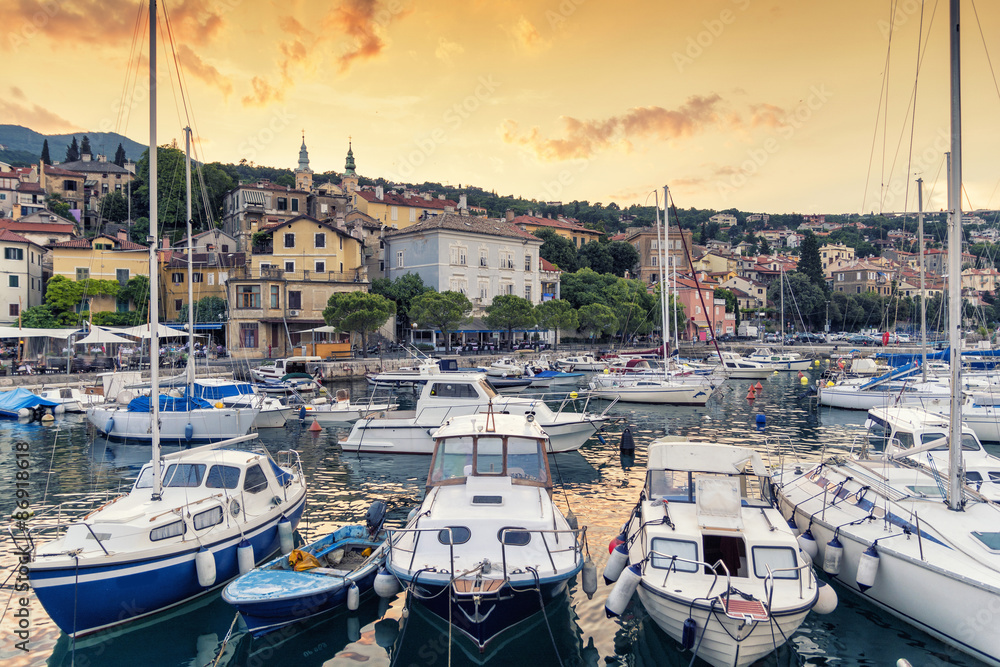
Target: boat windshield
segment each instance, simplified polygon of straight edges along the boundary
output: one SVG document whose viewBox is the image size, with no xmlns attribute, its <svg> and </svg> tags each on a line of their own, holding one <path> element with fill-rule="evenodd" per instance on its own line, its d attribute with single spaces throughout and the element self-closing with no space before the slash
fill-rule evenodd
<svg viewBox="0 0 1000 667">
<path fill-rule="evenodd" d="M 458 480 L 471 476 L 510 476 L 515 483 L 521 481 L 539 483 L 548 483 L 549 477 L 544 446 L 542 441 L 530 438 L 496 435 L 485 435 L 445 438 L 438 444 L 430 470 L 429 484 Z"/>
<path fill-rule="evenodd" d="M 480 385 L 486 396 L 488 399 L 497 398 L 498 394 L 492 385 L 486 380 L 480 380 Z"/>
<path fill-rule="evenodd" d="M 740 486 L 740 497 L 754 507 L 763 497 L 760 486 L 760 480 L 754 475 L 743 474 L 737 475 L 725 475 L 714 473 L 666 470 L 650 470 L 647 474 L 646 490 L 650 500 L 657 500 L 662 499 L 670 502 L 691 503 L 695 502 L 695 480 L 702 477 L 738 477 Z"/>
</svg>

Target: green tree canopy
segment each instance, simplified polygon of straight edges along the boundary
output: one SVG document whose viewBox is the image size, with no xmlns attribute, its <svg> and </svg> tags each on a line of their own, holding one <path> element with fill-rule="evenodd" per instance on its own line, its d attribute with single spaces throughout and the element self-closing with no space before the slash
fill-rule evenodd
<svg viewBox="0 0 1000 667">
<path fill-rule="evenodd" d="M 562 297 L 570 302 L 573 307 L 578 309 L 585 305 L 604 302 L 606 298 L 604 292 L 620 279 L 610 274 L 600 274 L 589 268 L 584 268 L 572 273 L 562 273 L 560 288 Z"/>
<path fill-rule="evenodd" d="M 226 318 L 227 312 L 227 303 L 225 299 L 213 296 L 209 296 L 201 299 L 196 302 L 194 313 L 195 322 L 221 322 Z M 179 312 L 179 321 L 187 323 L 189 321 L 188 304 L 184 304 Z"/>
<path fill-rule="evenodd" d="M 498 295 L 493 299 L 492 304 L 485 309 L 486 314 L 485 323 L 492 329 L 505 329 L 508 333 L 508 345 L 513 343 L 513 329 L 518 328 L 528 328 L 534 326 L 536 320 L 533 306 L 530 301 L 521 297 L 507 294 L 509 295 Z"/>
<path fill-rule="evenodd" d="M 771 247 L 766 237 L 761 236 L 759 242 L 759 253 L 763 255 L 771 255 L 772 251 Z"/>
<path fill-rule="evenodd" d="M 387 297 L 396 303 L 398 315 L 397 329 L 403 331 L 411 327 L 409 313 L 413 299 L 422 294 L 434 290 L 425 284 L 419 274 L 408 273 L 394 280 L 386 278 L 377 278 L 372 281 L 370 292 Z"/>
<path fill-rule="evenodd" d="M 552 349 L 557 349 L 558 345 L 559 330 L 576 330 L 579 325 L 579 317 L 577 312 L 568 301 L 560 299 L 554 299 L 542 303 L 535 307 L 535 311 L 537 322 L 540 327 L 554 331 L 555 335 L 555 343 Z"/>
<path fill-rule="evenodd" d="M 800 248 L 800 258 L 796 270 L 808 277 L 811 282 L 825 292 L 827 291 L 827 283 L 823 269 L 819 251 L 819 244 L 815 235 L 810 232 L 806 232 Z"/>
<path fill-rule="evenodd" d="M 340 331 L 355 332 L 361 334 L 363 350 L 367 350 L 368 345 L 367 336 L 369 332 L 378 330 L 396 311 L 396 303 L 380 295 L 359 291 L 332 293 L 323 312 L 324 322 Z"/>
<path fill-rule="evenodd" d="M 579 308 L 579 314 L 580 330 L 590 337 L 613 333 L 618 328 L 618 322 L 614 312 L 609 307 L 599 303 L 593 303 Z"/>
<path fill-rule="evenodd" d="M 419 295 L 412 299 L 409 314 L 411 321 L 417 322 L 419 327 L 423 328 L 440 330 L 445 337 L 446 351 L 450 353 L 450 334 L 462 323 L 470 319 L 466 315 L 472 308 L 472 304 L 465 295 L 458 292 L 448 291 L 439 293 L 431 291 Z"/>
<path fill-rule="evenodd" d="M 607 244 L 606 248 L 612 259 L 612 267 L 611 272 L 615 275 L 623 278 L 626 272 L 632 273 L 641 260 L 638 252 L 633 245 L 620 241 L 616 241 Z"/>
<path fill-rule="evenodd" d="M 577 254 L 579 266 L 589 268 L 599 273 L 613 273 L 614 261 L 612 256 L 608 250 L 607 245 L 596 241 L 592 241 L 582 246 Z"/>
<path fill-rule="evenodd" d="M 106 220 L 113 222 L 119 223 L 127 221 L 128 217 L 128 201 L 124 195 L 119 191 L 112 191 L 102 198 L 100 204 L 102 217 Z"/>
<path fill-rule="evenodd" d="M 46 208 L 64 218 L 72 220 L 73 216 L 70 212 L 71 208 L 70 203 L 66 202 L 59 193 L 54 192 L 45 196 Z"/>
<path fill-rule="evenodd" d="M 539 255 L 565 272 L 575 272 L 578 267 L 577 249 L 571 240 L 560 236 L 550 229 L 540 229 L 533 234 L 544 241 Z"/>
<path fill-rule="evenodd" d="M 787 327 L 789 323 L 818 324 L 825 319 L 825 311 L 827 299 L 824 291 L 813 283 L 805 274 L 798 271 L 792 271 L 784 275 L 784 320 Z M 779 306 L 780 313 L 782 280 L 774 280 L 768 288 L 767 295 L 768 300 Z"/>
<path fill-rule="evenodd" d="M 80 155 L 92 155 L 92 151 L 88 135 L 84 135 L 84 136 L 80 145 Z"/>
</svg>

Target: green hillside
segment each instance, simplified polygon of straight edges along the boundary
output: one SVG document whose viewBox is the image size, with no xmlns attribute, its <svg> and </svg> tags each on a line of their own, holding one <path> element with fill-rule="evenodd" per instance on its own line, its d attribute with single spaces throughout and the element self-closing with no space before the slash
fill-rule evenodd
<svg viewBox="0 0 1000 667">
<path fill-rule="evenodd" d="M 84 134 L 88 135 L 93 153 L 106 155 L 109 160 L 114 158 L 118 144 L 121 143 L 126 152 L 126 157 L 137 162 L 146 146 L 117 133 L 93 132 L 81 132 L 73 134 L 44 135 L 28 128 L 16 125 L 0 124 L 0 144 L 6 148 L 0 152 L 0 159 L 7 162 L 18 161 L 25 161 L 25 157 L 15 157 L 15 155 L 32 155 L 31 162 L 37 164 L 44 140 L 48 139 L 51 159 L 58 162 L 63 161 L 67 147 L 75 136 L 79 144 Z M 10 159 L 3 157 L 5 152 Z"/>
</svg>

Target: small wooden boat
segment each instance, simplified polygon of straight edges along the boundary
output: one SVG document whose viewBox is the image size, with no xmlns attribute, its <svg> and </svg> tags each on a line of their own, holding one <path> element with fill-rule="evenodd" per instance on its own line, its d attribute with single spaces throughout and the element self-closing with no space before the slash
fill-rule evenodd
<svg viewBox="0 0 1000 667">
<path fill-rule="evenodd" d="M 377 501 L 367 510 L 366 525 L 345 526 L 299 549 L 294 550 L 240 576 L 223 590 L 222 596 L 225 601 L 235 607 L 254 636 L 259 636 L 287 625 L 311 618 L 344 606 L 356 608 L 361 595 L 371 591 L 384 557 L 381 547 L 385 537 L 381 531 L 386 509 L 385 502 Z"/>
</svg>

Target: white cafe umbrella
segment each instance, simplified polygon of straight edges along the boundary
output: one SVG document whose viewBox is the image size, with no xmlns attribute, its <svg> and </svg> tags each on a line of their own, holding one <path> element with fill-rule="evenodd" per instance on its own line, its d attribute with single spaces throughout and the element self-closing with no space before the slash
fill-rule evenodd
<svg viewBox="0 0 1000 667">
<path fill-rule="evenodd" d="M 105 330 L 95 327 L 88 335 L 83 338 L 76 341 L 76 344 L 102 344 L 115 343 L 132 344 L 134 341 L 127 339 Z"/>
</svg>

